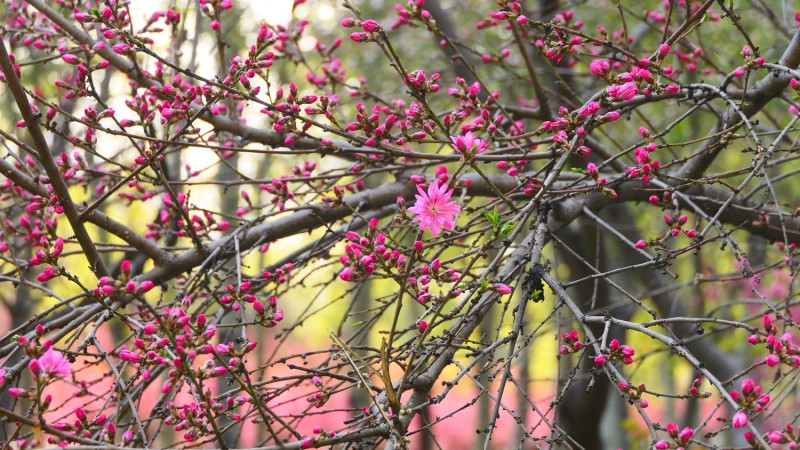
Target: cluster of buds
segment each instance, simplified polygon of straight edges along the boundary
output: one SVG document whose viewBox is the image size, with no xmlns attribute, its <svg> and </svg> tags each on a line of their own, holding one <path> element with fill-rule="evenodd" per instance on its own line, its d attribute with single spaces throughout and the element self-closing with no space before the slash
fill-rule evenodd
<svg viewBox="0 0 800 450">
<path fill-rule="evenodd" d="M 335 37 L 330 45 L 325 45 L 318 41 L 315 47 L 315 49 L 319 54 L 323 61 L 319 69 L 321 73 L 317 74 L 312 68 L 306 74 L 306 80 L 313 85 L 319 88 L 326 86 L 334 86 L 338 83 L 344 83 L 346 76 L 346 71 L 343 67 L 340 59 L 332 57 L 332 53 L 342 45 L 342 38 Z"/>
<path fill-rule="evenodd" d="M 684 214 L 680 215 L 676 217 L 672 215 L 666 214 L 663 217 L 663 219 L 665 224 L 670 227 L 669 236 L 674 237 L 678 236 L 681 231 L 689 238 L 694 238 L 697 234 L 695 229 L 686 229 L 682 230 L 682 227 L 688 222 L 688 217 Z"/>
<path fill-rule="evenodd" d="M 164 424 L 173 427 L 174 431 L 183 433 L 182 437 L 188 442 L 194 442 L 199 438 L 213 433 L 207 412 L 207 408 L 212 406 L 204 402 L 191 402 L 181 406 L 171 401 L 166 404 L 165 410 L 167 417 L 164 418 Z M 203 396 L 211 397 L 210 391 L 206 391 Z"/>
<path fill-rule="evenodd" d="M 30 265 L 34 266 L 42 264 L 50 264 L 42 273 L 37 276 L 38 282 L 44 282 L 56 277 L 60 274 L 55 266 L 57 266 L 57 261 L 63 250 L 64 245 L 64 241 L 61 237 L 57 237 L 51 248 L 50 241 L 46 237 L 42 236 L 39 243 L 41 247 L 29 261 Z"/>
<path fill-rule="evenodd" d="M 135 164 L 141 166 L 148 166 L 155 162 L 161 162 L 165 157 L 164 155 L 155 151 L 151 149 L 144 149 L 141 154 L 135 157 L 134 160 Z"/>
<path fill-rule="evenodd" d="M 604 352 L 594 357 L 594 363 L 597 365 L 602 365 L 607 362 L 612 362 L 616 360 L 620 361 L 624 364 L 631 364 L 633 361 L 633 355 L 635 354 L 635 350 L 631 347 L 627 345 L 620 345 L 619 339 L 614 338 L 610 342 L 607 348 L 602 351 Z"/>
<path fill-rule="evenodd" d="M 584 124 L 591 120 L 601 123 L 616 121 L 620 115 L 617 111 L 611 111 L 603 115 L 598 116 L 597 114 L 601 108 L 601 104 L 591 101 L 578 109 L 577 113 L 572 113 L 566 108 L 562 106 L 558 109 L 560 117 L 552 121 L 544 121 L 541 126 L 540 130 L 566 131 L 565 133 L 574 130 L 577 135 L 582 138 L 586 133 L 582 126 Z M 590 150 L 587 148 L 579 148 L 578 153 L 582 156 L 588 156 Z"/>
<path fill-rule="evenodd" d="M 697 72 L 699 69 L 699 65 L 703 60 L 703 50 L 699 47 L 689 52 L 682 52 L 676 49 L 674 53 L 680 65 L 684 67 L 687 72 Z M 708 75 L 712 73 L 710 67 L 702 70 L 703 75 Z"/>
<path fill-rule="evenodd" d="M 613 189 L 606 187 L 607 180 L 605 177 L 601 177 L 598 170 L 596 164 L 589 162 L 587 164 L 586 173 L 594 180 L 596 184 L 598 189 L 604 194 L 612 198 L 617 198 L 617 193 Z"/>
<path fill-rule="evenodd" d="M 546 57 L 552 59 L 555 63 L 560 63 L 565 55 L 568 55 L 576 51 L 575 47 L 579 46 L 585 42 L 581 37 L 576 35 L 569 37 L 564 33 L 559 30 L 555 30 L 556 32 L 549 35 L 549 39 L 538 39 L 535 44 L 543 51 Z"/>
<path fill-rule="evenodd" d="M 87 170 L 86 162 L 79 151 L 75 151 L 72 156 L 73 161 L 71 161 L 70 157 L 66 152 L 62 152 L 60 156 L 56 159 L 56 163 L 63 178 L 69 184 L 73 182 L 83 183 L 83 182 L 87 181 L 85 177 L 77 172 Z"/>
<path fill-rule="evenodd" d="M 524 25 L 528 23 L 528 19 L 523 13 L 522 7 L 519 2 L 513 1 L 504 5 L 504 9 L 500 11 L 489 11 L 488 16 L 497 21 L 512 20 L 516 21 L 519 25 Z"/>
<path fill-rule="evenodd" d="M 693 398 L 700 399 L 708 398 L 713 394 L 708 391 L 700 392 L 699 389 L 702 384 L 703 380 L 700 376 L 693 381 L 691 386 L 688 392 L 688 395 Z"/>
<path fill-rule="evenodd" d="M 335 124 L 337 123 L 336 116 L 334 115 L 334 111 L 339 102 L 339 95 L 324 93 L 318 97 L 318 101 L 315 105 L 306 107 L 302 110 L 309 116 L 318 115 L 323 115 L 330 121 Z"/>
<path fill-rule="evenodd" d="M 262 271 L 262 275 L 263 279 L 267 282 L 272 282 L 276 284 L 282 284 L 287 282 L 288 278 L 295 267 L 293 263 L 288 262 L 276 269 L 272 272 L 267 270 Z"/>
<path fill-rule="evenodd" d="M 436 23 L 429 11 L 423 8 L 425 0 L 407 0 L 405 6 L 399 3 L 395 4 L 395 9 L 398 15 L 398 19 L 391 24 L 391 29 L 394 30 L 404 25 L 411 26 L 412 22 L 416 20 L 420 21 L 430 30 L 434 30 L 436 26 Z"/>
<path fill-rule="evenodd" d="M 796 429 L 789 423 L 787 423 L 783 430 L 775 430 L 770 432 L 766 435 L 766 439 L 771 443 L 778 444 L 788 444 L 787 447 L 790 450 L 795 450 L 800 448 L 800 428 Z"/>
<path fill-rule="evenodd" d="M 371 113 L 368 113 L 366 108 L 361 102 L 355 105 L 357 111 L 356 116 L 356 121 L 352 122 L 347 125 L 347 130 L 351 132 L 358 131 L 362 131 L 366 137 L 365 145 L 370 146 L 374 146 L 382 140 L 391 138 L 391 130 L 398 121 L 398 115 L 391 113 L 390 107 L 378 105 L 373 106 Z M 382 113 L 386 115 L 385 119 L 382 123 L 380 119 Z M 397 145 L 402 145 L 405 141 L 396 141 Z M 419 138 L 425 137 L 423 133 Z"/>
<path fill-rule="evenodd" d="M 85 409 L 79 407 L 74 410 L 75 420 L 71 423 L 63 421 L 54 423 L 53 427 L 58 430 L 86 438 L 91 438 L 93 434 L 100 432 L 103 436 L 103 440 L 112 443 L 114 442 L 114 436 L 116 432 L 116 427 L 113 422 L 108 420 L 107 416 L 101 414 L 90 420 Z M 49 437 L 48 442 L 56 445 L 63 446 L 71 442 L 69 438 L 64 439 L 55 437 Z"/>
<path fill-rule="evenodd" d="M 304 438 L 301 442 L 301 449 L 307 449 L 316 447 L 322 445 L 325 438 L 332 438 L 336 436 L 336 433 L 333 431 L 326 432 L 321 426 L 315 426 L 312 431 L 315 436 L 311 436 Z"/>
<path fill-rule="evenodd" d="M 271 295 L 266 304 L 257 298 L 255 294 L 251 291 L 251 283 L 244 280 L 238 288 L 230 284 L 226 285 L 227 294 L 220 297 L 220 302 L 224 305 L 229 306 L 235 311 L 241 310 L 241 305 L 248 303 L 251 304 L 254 311 L 258 317 L 259 323 L 268 327 L 275 327 L 283 318 L 283 310 L 277 306 L 277 297 Z"/>
<path fill-rule="evenodd" d="M 737 418 L 746 422 L 748 413 L 761 411 L 770 401 L 770 396 L 764 392 L 762 395 L 762 389 L 761 385 L 757 385 L 752 379 L 747 378 L 742 381 L 741 386 L 741 391 L 733 390 L 729 393 L 733 400 L 743 408 L 737 414 L 741 415 Z M 737 417 L 734 415 L 734 426 L 736 427 L 736 421 Z M 740 417 L 744 414 L 744 418 Z"/>
<path fill-rule="evenodd" d="M 46 217 L 46 212 L 47 214 L 52 207 L 52 211 L 57 214 L 63 214 L 64 210 L 53 190 L 52 185 L 48 184 L 47 186 L 48 194 L 46 197 L 36 196 L 37 195 L 32 196 L 30 200 L 25 207 L 25 211 L 30 214 L 37 214 Z M 20 224 L 27 228 L 29 227 L 29 224 L 23 224 L 23 215 L 20 219 Z"/>
<path fill-rule="evenodd" d="M 637 147 L 634 151 L 634 156 L 636 156 L 637 166 L 630 166 L 626 168 L 626 172 L 630 177 L 635 178 L 640 177 L 643 183 L 649 183 L 660 167 L 660 162 L 657 160 L 651 160 L 651 151 L 656 149 L 654 144 L 649 144 L 648 147 Z M 652 146 L 652 150 L 648 148 Z"/>
<path fill-rule="evenodd" d="M 349 28 L 359 27 L 364 31 L 360 32 L 354 32 L 349 35 L 349 37 L 352 41 L 360 43 L 365 42 L 376 41 L 377 39 L 375 33 L 383 32 L 383 28 L 377 21 L 370 19 L 362 21 L 348 17 L 341 20 L 342 27 Z"/>
<path fill-rule="evenodd" d="M 565 344 L 559 346 L 558 351 L 559 355 L 564 355 L 581 351 L 584 346 L 579 337 L 577 330 L 573 329 L 568 333 L 562 333 L 561 337 Z"/>
<path fill-rule="evenodd" d="M 120 265 L 120 279 L 115 279 L 108 276 L 101 277 L 98 282 L 98 286 L 93 290 L 93 294 L 99 297 L 108 297 L 119 294 L 142 294 L 148 292 L 154 287 L 154 283 L 149 280 L 139 282 L 132 280 L 131 267 L 131 262 L 128 260 L 123 260 Z"/>
<path fill-rule="evenodd" d="M 422 68 L 409 73 L 405 81 L 407 86 L 412 87 L 417 93 L 428 94 L 438 92 L 441 87 L 437 83 L 440 78 L 440 73 L 434 73 L 428 78 Z"/>
<path fill-rule="evenodd" d="M 525 160 L 518 160 L 516 161 L 500 161 L 496 163 L 496 167 L 501 170 L 505 171 L 507 175 L 514 177 L 520 175 L 520 170 L 525 166 L 526 162 Z"/>
<path fill-rule="evenodd" d="M 420 141 L 429 135 L 434 136 L 434 130 L 437 126 L 436 122 L 429 112 L 425 105 L 419 102 L 411 101 L 408 108 L 403 110 L 406 119 L 399 121 L 399 127 L 405 139 L 395 140 L 396 145 L 402 145 L 407 141 Z M 414 132 L 411 128 L 422 130 Z"/>
<path fill-rule="evenodd" d="M 582 144 L 587 133 L 582 125 L 588 118 L 593 117 L 600 109 L 600 105 L 594 102 L 590 102 L 573 115 L 567 107 L 559 106 L 559 118 L 553 121 L 544 121 L 538 131 L 556 131 L 553 141 L 555 144 L 565 149 L 574 149 L 579 156 L 588 156 L 591 152 L 590 148 Z M 572 142 L 573 138 L 576 138 L 573 146 Z"/>
<path fill-rule="evenodd" d="M 276 205 L 281 212 L 285 211 L 286 203 L 294 198 L 294 193 L 289 190 L 288 184 L 285 180 L 289 176 L 284 174 L 281 178 L 273 177 L 270 183 L 263 183 L 259 185 L 259 189 L 268 192 L 274 196 L 270 199 L 271 204 Z"/>
<path fill-rule="evenodd" d="M 152 374 L 148 367 L 155 365 L 171 366 L 183 370 L 184 366 L 182 357 L 176 357 L 171 360 L 164 355 L 173 354 L 183 355 L 189 363 L 194 360 L 196 356 L 214 336 L 216 331 L 216 326 L 208 321 L 204 314 L 200 314 L 195 317 L 188 315 L 182 307 L 164 307 L 157 318 L 144 324 L 136 337 L 130 350 L 121 349 L 118 356 L 122 360 L 138 366 L 144 379 L 149 380 Z M 172 341 L 167 337 L 159 336 L 159 332 L 173 336 L 177 347 L 172 347 Z M 175 369 L 171 369 L 169 374 L 172 379 L 180 373 Z M 149 311 L 139 310 L 143 317 L 149 316 Z M 165 392 L 172 388 L 169 380 L 165 386 Z M 183 303 L 188 305 L 191 301 L 190 297 L 185 297 Z"/>
<path fill-rule="evenodd" d="M 229 397 L 228 396 L 223 402 L 212 398 L 209 403 L 211 410 L 219 414 L 224 414 L 228 416 L 230 420 L 235 421 L 241 420 L 243 416 L 235 410 L 248 402 L 248 398 L 244 396 Z"/>
<path fill-rule="evenodd" d="M 435 259 L 428 265 L 421 266 L 413 268 L 408 277 L 408 285 L 411 292 L 416 295 L 417 301 L 422 304 L 426 304 L 430 301 L 439 302 L 448 300 L 459 296 L 463 291 L 457 287 L 438 294 L 431 294 L 430 289 L 432 280 L 441 288 L 446 283 L 452 283 L 457 281 L 460 277 L 459 273 L 452 268 L 446 269 L 441 267 L 441 263 L 439 259 Z M 507 286 L 498 284 L 492 286 L 486 285 L 487 289 L 495 290 L 499 292 L 505 289 L 501 286 L 504 286 L 510 290 Z M 416 241 L 414 247 L 416 251 L 421 252 L 424 248 L 421 241 Z"/>
<path fill-rule="evenodd" d="M 264 69 L 271 67 L 273 63 L 274 52 L 265 52 L 257 56 L 252 53 L 259 51 L 255 46 L 251 46 L 250 51 L 253 57 L 243 58 L 239 56 L 234 56 L 230 61 L 231 63 L 228 70 L 228 74 L 223 81 L 223 85 L 232 86 L 237 80 L 250 96 L 255 96 L 259 94 L 261 90 L 260 86 L 253 86 L 250 80 L 255 78 L 258 74 L 262 79 L 265 75 Z M 237 100 L 242 97 L 238 94 L 233 94 Z M 212 113 L 219 114 L 214 111 L 212 106 Z"/>
<path fill-rule="evenodd" d="M 430 183 L 436 183 L 440 185 L 446 185 L 450 179 L 450 177 L 446 166 L 442 165 L 438 165 L 435 169 L 434 176 L 436 177 L 432 180 L 430 180 L 422 174 L 414 174 L 409 177 L 410 181 L 417 185 L 426 185 Z M 469 185 L 469 180 L 459 180 L 454 183 L 453 187 L 455 188 Z"/>
<path fill-rule="evenodd" d="M 742 49 L 741 54 L 745 60 L 745 65 L 736 68 L 731 74 L 735 77 L 739 77 L 743 76 L 748 69 L 755 67 L 759 67 L 763 65 L 766 60 L 762 57 L 758 56 L 754 56 L 749 45 L 744 45 Z"/>
<path fill-rule="evenodd" d="M 589 162 L 586 168 L 586 173 L 591 176 L 594 181 L 600 186 L 604 186 L 607 182 L 607 180 L 605 177 L 601 177 L 597 167 L 595 163 Z"/>
<path fill-rule="evenodd" d="M 660 440 L 654 446 L 654 448 L 659 450 L 672 449 L 682 449 L 688 446 L 694 436 L 694 430 L 690 427 L 684 427 L 680 432 L 677 424 L 670 422 L 666 425 L 666 430 L 672 441 Z"/>
<path fill-rule="evenodd" d="M 628 397 L 630 404 L 636 403 L 642 408 L 647 408 L 649 405 L 648 401 L 641 396 L 645 393 L 646 388 L 645 384 L 641 384 L 637 386 L 635 386 L 625 381 L 620 381 L 617 386 L 621 393 Z"/>
<path fill-rule="evenodd" d="M 455 80 L 458 88 L 454 87 L 448 88 L 447 92 L 449 96 L 459 100 L 461 111 L 455 113 L 444 117 L 446 124 L 457 119 L 464 119 L 467 113 L 476 111 L 487 105 L 483 105 L 478 96 L 482 89 L 479 81 L 468 85 L 465 79 L 457 76 Z M 493 101 L 491 95 L 487 100 L 487 102 Z M 462 111 L 465 114 L 460 115 Z"/>
<path fill-rule="evenodd" d="M 329 400 L 331 393 L 320 377 L 316 376 L 312 376 L 312 383 L 318 391 L 312 394 L 306 399 L 309 404 L 313 404 L 315 408 L 321 408 Z"/>
<path fill-rule="evenodd" d="M 214 346 L 208 343 L 202 346 L 198 350 L 198 354 L 214 354 L 221 361 L 225 361 L 228 370 L 235 373 L 240 373 L 246 370 L 244 363 L 244 359 L 245 355 L 251 352 L 257 347 L 257 343 L 253 341 L 248 341 L 236 344 L 230 342 L 224 343 L 220 343 Z"/>
<path fill-rule="evenodd" d="M 765 364 L 770 367 L 774 367 L 782 363 L 794 367 L 800 367 L 800 349 L 792 343 L 792 337 L 791 333 L 785 331 L 779 339 L 776 335 L 778 331 L 777 327 L 773 324 L 772 319 L 769 315 L 762 316 L 762 325 L 767 336 L 765 337 L 759 334 L 750 335 L 747 339 L 751 345 L 765 344 L 769 353 L 764 360 Z"/>
<path fill-rule="evenodd" d="M 23 213 L 19 218 L 16 225 L 9 218 L 5 219 L 4 224 L 6 231 L 20 236 L 28 243 L 32 246 L 40 245 L 42 237 L 56 234 L 57 222 L 56 217 L 48 217 L 45 213 L 44 207 L 38 206 L 27 214 Z M 42 205 L 46 199 L 39 197 L 35 197 L 32 199 L 27 199 L 33 204 Z"/>
<path fill-rule="evenodd" d="M 194 213 L 190 218 L 191 222 L 191 227 L 201 236 L 207 236 L 210 231 L 227 231 L 230 227 L 230 223 L 225 220 L 216 221 L 218 220 L 214 217 L 212 213 L 208 211 L 204 211 L 202 217 Z M 180 228 L 184 225 L 182 219 L 178 219 L 177 223 Z M 182 229 L 178 231 L 178 237 L 185 236 Z"/>
<path fill-rule="evenodd" d="M 366 236 L 360 236 L 357 232 L 349 231 L 344 235 L 348 242 L 345 247 L 345 253 L 338 258 L 344 268 L 339 274 L 339 278 L 344 281 L 353 282 L 360 280 L 372 273 L 379 267 L 383 267 L 386 271 L 396 268 L 401 271 L 405 265 L 406 258 L 398 249 L 392 250 L 386 246 L 386 235 L 378 230 L 378 218 L 371 218 Z"/>
</svg>

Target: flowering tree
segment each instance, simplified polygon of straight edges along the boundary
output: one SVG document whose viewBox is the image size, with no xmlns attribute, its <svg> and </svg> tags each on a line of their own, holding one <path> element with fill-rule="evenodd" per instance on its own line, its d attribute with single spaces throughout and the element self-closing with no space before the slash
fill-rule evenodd
<svg viewBox="0 0 800 450">
<path fill-rule="evenodd" d="M 3 442 L 16 448 L 47 446 L 342 448 L 541 448 L 668 448 L 736 446 L 798 448 L 796 383 L 800 376 L 795 279 L 800 238 L 796 191 L 800 78 L 800 16 L 778 0 L 736 1 L 541 2 L 409 0 L 396 6 L 304 0 L 270 2 L 293 13 L 284 23 L 257 23 L 250 12 L 266 6 L 218 0 L 190 2 L 4 0 L 0 65 L 5 99 L 2 135 L 2 298 L 9 317 L 1 343 Z"/>
</svg>

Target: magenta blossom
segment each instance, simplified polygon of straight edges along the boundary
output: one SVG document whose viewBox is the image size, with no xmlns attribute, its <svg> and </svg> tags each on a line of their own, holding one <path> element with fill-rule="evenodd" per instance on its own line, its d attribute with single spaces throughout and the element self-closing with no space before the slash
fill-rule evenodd
<svg viewBox="0 0 800 450">
<path fill-rule="evenodd" d="M 453 143 L 456 150 L 460 153 L 466 155 L 471 155 L 478 154 L 486 150 L 489 146 L 488 142 L 482 140 L 478 138 L 471 132 L 467 132 L 465 136 L 459 136 L 450 138 Z"/>
<path fill-rule="evenodd" d="M 407 210 L 418 215 L 412 220 L 419 223 L 422 230 L 429 229 L 434 236 L 439 234 L 444 229 L 452 230 L 455 225 L 455 217 L 460 211 L 460 207 L 456 202 L 449 201 L 453 192 L 453 188 L 448 190 L 446 185 L 440 185 L 437 183 L 432 183 L 429 187 L 426 193 L 421 186 L 417 186 L 419 192 L 416 196 L 416 201 L 413 207 Z"/>
<path fill-rule="evenodd" d="M 732 426 L 735 428 L 741 428 L 747 425 L 748 421 L 748 417 L 746 413 L 740 410 L 735 413 L 732 419 Z"/>
<path fill-rule="evenodd" d="M 66 377 L 71 374 L 71 369 L 68 361 L 61 352 L 56 351 L 51 347 L 37 359 L 32 359 L 29 364 L 29 368 L 36 378 L 53 378 Z"/>
<path fill-rule="evenodd" d="M 591 62 L 589 66 L 590 71 L 595 75 L 600 76 L 598 77 L 604 78 L 608 76 L 610 72 L 610 65 L 608 61 L 603 59 L 596 59 Z"/>
<path fill-rule="evenodd" d="M 613 101 L 624 101 L 631 100 L 638 93 L 638 89 L 634 82 L 627 82 L 621 85 L 612 85 L 607 88 L 607 92 Z"/>
</svg>

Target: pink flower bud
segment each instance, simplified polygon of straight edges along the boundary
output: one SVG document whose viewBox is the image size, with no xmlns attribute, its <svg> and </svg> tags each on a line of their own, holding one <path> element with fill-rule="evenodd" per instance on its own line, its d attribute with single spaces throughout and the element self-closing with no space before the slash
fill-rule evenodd
<svg viewBox="0 0 800 450">
<path fill-rule="evenodd" d="M 732 426 L 735 428 L 741 428 L 747 425 L 748 421 L 748 417 L 746 413 L 740 410 L 735 413 L 732 419 Z"/>
</svg>

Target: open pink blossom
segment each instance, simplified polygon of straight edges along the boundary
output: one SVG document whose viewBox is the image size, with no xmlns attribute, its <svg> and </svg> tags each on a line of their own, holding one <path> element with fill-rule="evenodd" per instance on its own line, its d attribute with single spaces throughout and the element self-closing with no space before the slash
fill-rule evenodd
<svg viewBox="0 0 800 450">
<path fill-rule="evenodd" d="M 416 196 L 416 201 L 413 207 L 407 210 L 418 215 L 412 220 L 419 223 L 422 230 L 430 229 L 432 235 L 437 235 L 444 229 L 452 230 L 455 225 L 455 217 L 460 211 L 460 207 L 456 202 L 449 201 L 453 192 L 453 188 L 448 190 L 446 185 L 441 185 L 437 183 L 432 183 L 426 193 L 419 184 L 417 187 L 419 192 Z"/>
<path fill-rule="evenodd" d="M 460 153 L 469 155 L 478 154 L 486 150 L 489 146 L 488 142 L 482 140 L 478 138 L 471 132 L 467 132 L 464 136 L 459 136 L 450 138 L 453 143 L 456 150 Z"/>
<path fill-rule="evenodd" d="M 31 360 L 29 367 L 36 378 L 46 377 L 51 378 L 66 377 L 71 374 L 71 369 L 68 361 L 61 352 L 55 351 L 51 346 L 43 355 L 36 359 Z"/>
</svg>

